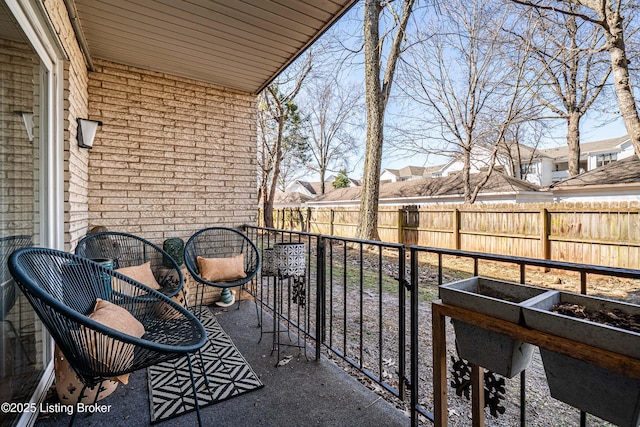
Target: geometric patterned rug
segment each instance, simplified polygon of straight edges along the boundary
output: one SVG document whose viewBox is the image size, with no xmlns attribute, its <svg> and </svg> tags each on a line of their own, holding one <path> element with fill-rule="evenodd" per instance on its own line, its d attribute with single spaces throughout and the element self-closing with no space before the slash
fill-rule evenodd
<svg viewBox="0 0 640 427">
<path fill-rule="evenodd" d="M 202 348 L 202 355 L 209 382 L 208 387 L 205 382 L 198 353 L 192 355 L 192 363 L 197 386 L 200 409 L 208 406 L 263 387 L 262 383 L 256 374 L 228 336 L 221 327 L 208 307 L 196 307 L 191 309 L 201 321 L 207 333 L 207 341 Z M 152 424 L 196 410 L 186 355 L 184 357 L 152 366 L 147 371 Z"/>
</svg>

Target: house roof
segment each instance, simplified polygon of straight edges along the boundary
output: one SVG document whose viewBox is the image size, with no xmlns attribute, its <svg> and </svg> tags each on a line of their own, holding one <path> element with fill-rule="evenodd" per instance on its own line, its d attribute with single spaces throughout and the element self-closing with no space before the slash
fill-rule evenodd
<svg viewBox="0 0 640 427">
<path fill-rule="evenodd" d="M 418 176 L 424 176 L 441 170 L 444 165 L 440 165 L 430 166 L 425 167 L 421 166 L 413 166 L 411 165 L 405 166 L 399 169 L 390 169 L 388 168 L 384 170 L 399 178 L 403 177 Z"/>
<path fill-rule="evenodd" d="M 73 24 L 78 16 L 80 27 L 75 29 L 81 45 L 86 41 L 90 64 L 93 57 L 159 72 L 186 77 L 256 94 L 265 87 L 356 2 L 355 0 L 133 0 L 65 0 Z"/>
<path fill-rule="evenodd" d="M 274 200 L 274 205 L 279 206 L 284 206 L 293 205 L 298 206 L 313 198 L 299 192 L 295 192 L 287 193 L 277 190 Z"/>
<path fill-rule="evenodd" d="M 387 199 L 408 197 L 425 197 L 459 195 L 464 194 L 464 186 L 461 174 L 453 174 L 445 177 L 435 178 L 427 178 L 408 181 L 380 183 L 380 200 Z M 494 172 L 480 192 L 481 193 L 516 192 L 536 192 L 541 188 L 529 182 L 514 178 L 499 172 Z M 362 187 L 351 187 L 333 191 L 315 199 L 314 202 L 327 202 L 357 200 L 361 198 Z M 472 187 L 477 184 L 484 174 L 472 174 L 470 178 Z"/>
<path fill-rule="evenodd" d="M 610 185 L 640 183 L 640 161 L 636 155 L 634 156 L 610 163 L 606 165 L 556 183 L 550 186 L 551 189 L 564 189 L 597 185 Z"/>
<path fill-rule="evenodd" d="M 610 150 L 615 148 L 629 139 L 629 138 L 626 134 L 625 136 L 604 140 L 580 144 L 581 156 L 586 155 L 591 152 L 596 152 Z M 566 144 L 562 146 L 553 148 L 538 150 L 543 154 L 557 160 L 568 158 L 568 147 Z"/>
</svg>

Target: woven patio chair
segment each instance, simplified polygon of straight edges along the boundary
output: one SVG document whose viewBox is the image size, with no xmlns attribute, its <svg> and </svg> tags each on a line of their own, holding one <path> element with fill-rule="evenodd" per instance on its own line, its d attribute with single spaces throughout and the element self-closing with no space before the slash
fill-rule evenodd
<svg viewBox="0 0 640 427">
<path fill-rule="evenodd" d="M 80 395 L 80 402 L 87 387 L 99 386 L 107 379 L 116 379 L 126 383 L 128 374 L 151 365 L 185 356 L 187 360 L 195 399 L 195 404 L 199 425 L 201 421 L 191 357 L 206 343 L 206 332 L 199 320 L 190 312 L 164 295 L 112 269 L 77 255 L 44 248 L 26 248 L 14 252 L 9 259 L 9 270 L 36 313 L 84 385 Z M 117 280 L 120 292 L 111 291 L 110 284 Z M 75 410 L 70 423 L 76 416 Z"/>
<path fill-rule="evenodd" d="M 79 242 L 75 250 L 76 255 L 95 260 L 103 259 L 112 260 L 114 269 L 125 268 L 137 268 L 148 262 L 155 280 L 160 287 L 158 291 L 170 297 L 176 296 L 183 286 L 183 277 L 181 269 L 174 259 L 162 249 L 156 245 L 140 237 L 130 234 L 119 232 L 99 232 L 87 235 Z M 125 272 L 123 273 L 145 284 L 150 285 L 135 275 Z"/>
<path fill-rule="evenodd" d="M 235 296 L 230 292 L 230 288 L 239 287 L 246 289 L 246 284 L 254 278 L 260 268 L 260 259 L 258 250 L 254 243 L 244 234 L 234 229 L 222 227 L 211 227 L 199 231 L 190 237 L 184 248 L 186 266 L 189 272 L 199 284 L 222 288 L 220 299 L 216 304 L 224 307 L 231 306 L 235 300 Z M 204 292 L 204 286 L 199 286 L 202 297 Z"/>
</svg>

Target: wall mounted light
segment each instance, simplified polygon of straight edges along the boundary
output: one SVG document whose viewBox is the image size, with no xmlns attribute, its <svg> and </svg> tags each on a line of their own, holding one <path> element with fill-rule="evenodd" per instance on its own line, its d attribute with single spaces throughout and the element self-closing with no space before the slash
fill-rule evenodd
<svg viewBox="0 0 640 427">
<path fill-rule="evenodd" d="M 82 148 L 86 148 L 90 149 L 92 148 L 96 132 L 98 126 L 102 126 L 104 124 L 100 121 L 96 121 L 85 119 L 79 118 L 77 119 L 78 129 L 77 134 L 78 146 Z"/>
<path fill-rule="evenodd" d="M 28 138 L 30 142 L 33 142 L 34 137 L 33 133 L 34 121 L 33 123 L 34 114 L 33 112 L 19 111 L 14 111 L 15 114 L 21 116 L 23 120 L 25 128 L 26 128 Z"/>
</svg>

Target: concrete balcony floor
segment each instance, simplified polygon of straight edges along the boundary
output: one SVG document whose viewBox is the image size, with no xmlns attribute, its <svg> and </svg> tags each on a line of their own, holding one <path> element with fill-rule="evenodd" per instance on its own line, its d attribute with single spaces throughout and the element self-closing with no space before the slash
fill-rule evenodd
<svg viewBox="0 0 640 427">
<path fill-rule="evenodd" d="M 201 409 L 203 426 L 310 426 L 408 426 L 410 420 L 406 415 L 375 394 L 330 361 L 324 358 L 315 362 L 313 350 L 307 352 L 309 360 L 305 359 L 303 350 L 299 358 L 300 349 L 281 346 L 281 358 L 287 355 L 293 355 L 292 360 L 284 366 L 276 367 L 276 353 L 271 354 L 272 336 L 266 333 L 260 343 L 260 329 L 257 325 L 255 306 L 252 301 L 241 301 L 239 311 L 236 305 L 228 309 L 214 309 L 218 322 L 231 338 L 264 384 L 263 388 Z M 110 413 L 93 415 L 77 414 L 75 426 L 135 426 L 150 425 L 150 414 L 146 370 L 141 370 L 132 375 L 127 386 L 120 385 L 114 393 L 99 402 L 112 406 Z M 176 418 L 158 423 L 159 427 L 188 426 L 197 425 L 196 413 L 192 412 Z M 68 425 L 70 418 L 66 413 L 40 417 L 36 424 L 40 427 Z M 270 329 L 272 319 L 265 313 L 265 330 Z"/>
</svg>

